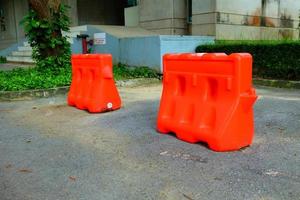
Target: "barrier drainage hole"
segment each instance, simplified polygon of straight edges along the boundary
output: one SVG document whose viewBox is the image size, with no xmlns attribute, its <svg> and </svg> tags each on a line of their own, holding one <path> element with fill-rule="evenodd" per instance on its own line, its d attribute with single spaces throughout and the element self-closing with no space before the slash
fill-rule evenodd
<svg viewBox="0 0 300 200">
<path fill-rule="evenodd" d="M 114 106 L 113 105 L 110 101 L 108 104 L 107 102 L 107 108 L 110 109 Z"/>
</svg>

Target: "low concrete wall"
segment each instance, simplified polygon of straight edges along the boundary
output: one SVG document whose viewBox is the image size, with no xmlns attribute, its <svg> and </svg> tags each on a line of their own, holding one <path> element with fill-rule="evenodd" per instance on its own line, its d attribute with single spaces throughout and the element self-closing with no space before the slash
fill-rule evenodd
<svg viewBox="0 0 300 200">
<path fill-rule="evenodd" d="M 119 54 L 120 50 L 119 43 L 120 43 L 119 38 L 113 36 L 109 34 L 106 34 L 106 44 L 102 45 L 93 45 L 92 49 L 92 53 L 107 53 L 112 54 L 114 64 L 119 63 Z M 76 39 L 75 37 L 74 42 L 72 45 L 72 53 L 75 54 L 81 54 L 82 52 L 82 48 L 81 39 Z M 84 34 L 87 34 L 91 37 L 88 39 L 92 39 L 94 35 L 94 33 L 96 33 L 105 32 L 92 26 L 88 26 L 87 30 L 89 30 Z"/>
<path fill-rule="evenodd" d="M 120 40 L 120 62 L 126 64 L 134 66 L 147 66 L 158 70 L 162 72 L 162 58 L 164 54 L 169 53 L 178 53 L 195 52 L 195 49 L 198 45 L 211 43 L 215 42 L 213 37 L 193 36 L 165 36 L 154 36 L 134 38 L 125 38 Z"/>
<path fill-rule="evenodd" d="M 93 53 L 108 53 L 112 54 L 114 64 L 121 63 L 133 66 L 147 66 L 155 69 L 162 72 L 162 56 L 167 53 L 176 53 L 195 52 L 195 49 L 198 45 L 210 43 L 214 43 L 214 37 L 204 36 L 185 36 L 163 35 L 140 36 L 134 37 L 119 37 L 106 33 L 106 44 L 102 45 L 93 45 Z M 74 39 L 74 43 L 72 46 L 72 53 L 82 53 L 81 40 Z M 93 37 L 94 33 L 98 33 L 105 32 L 101 28 L 93 26 L 88 26 L 86 33 Z"/>
<path fill-rule="evenodd" d="M 160 69 L 160 45 L 161 45 L 159 36 L 151 36 L 147 37 L 127 38 L 125 38 L 121 39 L 120 44 L 120 62 L 128 65 L 135 66 L 148 66 L 154 68 L 158 70 Z"/>
<path fill-rule="evenodd" d="M 160 40 L 161 48 L 160 52 L 162 56 L 167 53 L 183 53 L 187 52 L 191 53 L 195 52 L 196 47 L 200 45 L 207 44 L 213 44 L 214 42 L 214 37 L 204 36 L 160 36 Z M 162 67 L 162 63 L 161 61 L 161 65 Z"/>
</svg>

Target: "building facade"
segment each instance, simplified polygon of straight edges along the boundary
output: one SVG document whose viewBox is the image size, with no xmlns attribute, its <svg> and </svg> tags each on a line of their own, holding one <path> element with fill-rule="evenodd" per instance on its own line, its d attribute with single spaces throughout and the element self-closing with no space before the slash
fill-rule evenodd
<svg viewBox="0 0 300 200">
<path fill-rule="evenodd" d="M 249 40 L 278 39 L 299 39 L 299 25 L 300 1 L 290 0 L 183 0 L 62 0 L 67 4 L 71 6 L 70 15 L 72 22 L 72 26 L 85 25 L 85 24 L 102 25 L 138 26 L 162 35 L 190 35 L 213 36 L 217 39 L 228 40 L 238 40 L 245 39 Z M 29 9 L 27 0 L 0 0 L 0 49 L 3 49 L 24 39 L 24 31 L 19 23 Z"/>
<path fill-rule="evenodd" d="M 156 32 L 160 34 L 176 34 L 199 35 L 214 36 L 218 39 L 225 40 L 263 40 L 294 39 L 299 39 L 299 27 L 300 1 L 290 0 L 201 0 L 140 0 L 138 5 L 139 9 L 139 25 L 145 28 Z"/>
</svg>

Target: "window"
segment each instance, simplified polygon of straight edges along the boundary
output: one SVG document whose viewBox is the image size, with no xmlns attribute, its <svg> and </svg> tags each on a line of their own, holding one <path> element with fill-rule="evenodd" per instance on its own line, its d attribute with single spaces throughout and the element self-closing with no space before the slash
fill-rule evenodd
<svg viewBox="0 0 300 200">
<path fill-rule="evenodd" d="M 127 4 L 126 7 L 130 7 L 137 6 L 137 0 L 127 0 Z"/>
<path fill-rule="evenodd" d="M 0 30 L 1 32 L 6 31 L 6 26 L 4 14 L 4 10 L 0 8 Z"/>
</svg>

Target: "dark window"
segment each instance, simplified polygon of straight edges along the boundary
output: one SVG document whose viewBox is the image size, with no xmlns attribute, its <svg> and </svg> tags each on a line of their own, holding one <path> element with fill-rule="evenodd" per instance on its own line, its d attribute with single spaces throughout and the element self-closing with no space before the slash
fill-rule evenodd
<svg viewBox="0 0 300 200">
<path fill-rule="evenodd" d="M 0 31 L 6 31 L 6 25 L 5 20 L 4 11 L 1 7 L 0 10 Z"/>
<path fill-rule="evenodd" d="M 137 0 L 127 0 L 127 4 L 126 7 L 130 7 L 138 5 L 137 4 Z"/>
</svg>

